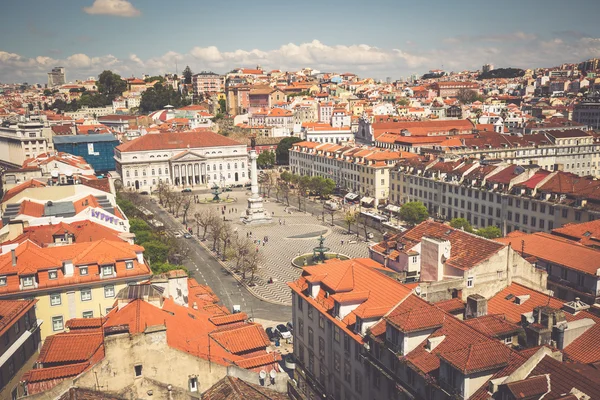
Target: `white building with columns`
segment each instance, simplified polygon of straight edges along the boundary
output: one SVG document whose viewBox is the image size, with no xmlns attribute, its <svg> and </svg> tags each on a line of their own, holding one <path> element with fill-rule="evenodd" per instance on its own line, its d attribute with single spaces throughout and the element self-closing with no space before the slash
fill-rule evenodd
<svg viewBox="0 0 600 400">
<path fill-rule="evenodd" d="M 216 182 L 218 185 L 244 184 L 249 181 L 248 168 L 248 158 L 246 145 L 210 131 L 199 130 L 188 132 L 175 132 L 152 134 L 148 134 L 121 145 L 115 148 L 116 169 L 121 176 L 125 188 L 140 191 L 150 191 L 155 189 L 159 182 L 165 182 L 173 186 L 182 188 L 207 187 Z"/>
</svg>

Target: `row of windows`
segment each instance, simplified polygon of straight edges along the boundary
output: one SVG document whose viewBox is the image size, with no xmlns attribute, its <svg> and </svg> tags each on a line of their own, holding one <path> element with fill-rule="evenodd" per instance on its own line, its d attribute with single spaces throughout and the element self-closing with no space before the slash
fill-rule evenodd
<svg viewBox="0 0 600 400">
<path fill-rule="evenodd" d="M 50 301 L 50 306 L 57 306 L 62 304 L 62 293 L 53 293 L 49 295 Z M 92 300 L 92 292 L 91 288 L 81 288 L 80 291 L 80 297 L 81 301 L 88 301 Z M 105 285 L 104 288 L 104 298 L 113 298 L 115 295 L 115 289 L 114 285 Z"/>
</svg>

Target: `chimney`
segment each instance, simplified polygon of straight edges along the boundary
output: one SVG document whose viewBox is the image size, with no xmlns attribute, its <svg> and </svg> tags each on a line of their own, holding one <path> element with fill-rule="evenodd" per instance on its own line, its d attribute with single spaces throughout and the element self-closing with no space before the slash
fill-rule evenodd
<svg viewBox="0 0 600 400">
<path fill-rule="evenodd" d="M 465 319 L 476 318 L 487 315 L 487 299 L 479 294 L 472 294 L 467 297 L 467 302 L 465 312 Z"/>
<path fill-rule="evenodd" d="M 17 262 L 16 249 L 11 249 L 11 252 L 12 266 L 15 267 L 17 266 Z"/>
<path fill-rule="evenodd" d="M 9 230 L 8 235 L 6 239 L 8 241 L 12 240 L 16 238 L 22 234 L 24 230 L 24 222 L 20 220 L 13 220 L 9 222 Z"/>
</svg>

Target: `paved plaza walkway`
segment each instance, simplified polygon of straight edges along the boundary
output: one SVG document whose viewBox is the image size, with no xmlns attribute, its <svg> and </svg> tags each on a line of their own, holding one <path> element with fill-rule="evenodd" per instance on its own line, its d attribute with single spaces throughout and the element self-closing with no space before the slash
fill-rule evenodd
<svg viewBox="0 0 600 400">
<path fill-rule="evenodd" d="M 273 202 L 264 203 L 265 209 L 274 214 L 273 223 L 266 225 L 247 226 L 240 222 L 236 214 L 227 212 L 226 217 L 240 236 L 252 232 L 252 239 L 260 239 L 259 251 L 263 253 L 264 259 L 255 275 L 255 285 L 247 288 L 256 296 L 268 301 L 284 305 L 291 305 L 291 292 L 286 283 L 297 279 L 301 274 L 301 269 L 293 266 L 291 260 L 298 255 L 313 252 L 313 248 L 318 246 L 318 239 L 321 234 L 325 237 L 324 246 L 330 248 L 330 252 L 342 254 L 352 258 L 368 257 L 368 244 L 361 240 L 353 244 L 348 243 L 356 240 L 356 235 L 346 235 L 346 230 L 338 226 L 331 227 L 328 219 L 324 224 L 318 216 L 296 211 L 292 206 L 290 212 L 286 212 L 284 204 Z M 236 193 L 238 201 L 226 208 L 237 208 L 238 215 L 245 209 L 243 193 Z M 232 274 L 235 261 L 229 261 L 225 263 Z M 266 235 L 269 241 L 263 246 L 263 239 Z M 269 278 L 273 278 L 273 283 L 268 283 Z"/>
</svg>

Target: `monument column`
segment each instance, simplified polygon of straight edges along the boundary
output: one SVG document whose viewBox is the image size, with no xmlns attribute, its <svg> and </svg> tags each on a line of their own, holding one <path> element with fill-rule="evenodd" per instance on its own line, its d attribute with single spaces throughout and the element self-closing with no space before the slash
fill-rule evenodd
<svg viewBox="0 0 600 400">
<path fill-rule="evenodd" d="M 248 199 L 248 207 L 245 212 L 245 215 L 241 216 L 241 221 L 246 224 L 267 224 L 273 221 L 270 213 L 264 210 L 262 197 L 259 195 L 258 184 L 257 156 L 255 148 L 255 138 L 251 137 L 251 150 L 249 154 L 250 162 L 251 186 L 251 195 Z"/>
<path fill-rule="evenodd" d="M 252 198 L 258 198 L 259 196 L 258 184 L 257 173 L 257 159 L 258 157 L 256 153 L 256 150 L 253 148 L 250 152 L 249 156 L 251 161 L 251 194 Z"/>
</svg>

